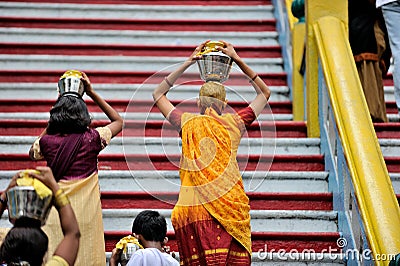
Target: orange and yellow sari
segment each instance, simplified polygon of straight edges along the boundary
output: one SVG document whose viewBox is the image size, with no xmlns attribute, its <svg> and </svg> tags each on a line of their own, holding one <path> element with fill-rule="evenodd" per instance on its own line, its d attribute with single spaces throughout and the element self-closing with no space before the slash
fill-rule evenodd
<svg viewBox="0 0 400 266">
<path fill-rule="evenodd" d="M 251 265 L 251 243 L 250 212 L 249 199 L 245 193 L 240 172 L 236 159 L 237 151 L 245 125 L 240 116 L 232 114 L 219 115 L 213 108 L 207 108 L 203 116 L 184 112 L 181 116 L 182 155 L 180 165 L 180 171 L 181 187 L 178 201 L 172 212 L 172 221 L 178 241 L 181 265 Z"/>
</svg>

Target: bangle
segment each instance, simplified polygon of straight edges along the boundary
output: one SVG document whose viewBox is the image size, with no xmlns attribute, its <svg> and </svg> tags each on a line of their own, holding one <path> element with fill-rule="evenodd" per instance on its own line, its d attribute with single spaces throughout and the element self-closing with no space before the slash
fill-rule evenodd
<svg viewBox="0 0 400 266">
<path fill-rule="evenodd" d="M 55 198 L 59 196 L 61 194 L 65 192 L 60 188 L 56 191 L 56 192 L 54 196 Z"/>
<path fill-rule="evenodd" d="M 252 78 L 251 79 L 252 81 L 256 81 L 255 80 L 258 76 L 258 74 L 257 74 Z"/>
<path fill-rule="evenodd" d="M 171 84 L 169 80 L 168 80 L 166 76 L 165 79 L 164 79 L 168 86 L 171 87 L 174 85 L 172 84 Z"/>
<path fill-rule="evenodd" d="M 70 204 L 70 202 L 68 196 L 62 191 L 64 190 L 59 189 L 56 193 L 56 195 L 54 199 L 55 203 L 54 203 L 57 209 L 60 209 L 65 206 L 69 204 Z"/>
</svg>

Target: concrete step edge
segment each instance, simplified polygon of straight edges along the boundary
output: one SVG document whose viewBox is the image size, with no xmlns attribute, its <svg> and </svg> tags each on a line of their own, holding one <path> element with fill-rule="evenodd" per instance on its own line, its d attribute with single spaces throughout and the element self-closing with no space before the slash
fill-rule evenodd
<svg viewBox="0 0 400 266">
<path fill-rule="evenodd" d="M 320 146 L 320 138 L 242 138 L 241 142 L 247 145 L 259 145 L 274 144 L 278 146 L 301 146 L 305 145 L 310 146 Z M 161 137 L 163 138 L 155 137 L 116 137 L 111 140 L 110 145 L 122 145 L 126 144 L 143 145 L 157 145 L 162 144 L 171 145 L 180 144 L 181 142 L 180 138 L 168 137 Z M 0 144 L 32 144 L 36 137 L 34 136 L 0 136 Z M 400 143 L 400 139 L 396 142 Z"/>
<path fill-rule="evenodd" d="M 232 43 L 238 46 L 243 45 L 265 46 L 266 45 L 279 45 L 278 40 L 278 33 L 274 31 L 264 32 L 204 32 L 206 31 L 190 32 L 168 31 L 156 31 L 112 30 L 93 30 L 59 29 L 15 28 L 0 28 L 0 39 L 11 39 L 15 42 L 46 43 L 62 43 L 113 44 L 117 43 L 122 44 L 137 44 L 139 39 L 142 45 L 162 43 L 166 45 L 192 45 L 197 44 L 209 39 L 223 39 Z"/>
<path fill-rule="evenodd" d="M 286 252 L 282 254 L 278 249 L 276 252 L 266 252 L 262 249 L 257 252 L 252 252 L 252 265 L 271 265 L 280 266 L 289 264 L 290 265 L 298 265 L 296 266 L 305 265 L 334 266 L 335 265 L 345 265 L 345 255 L 341 253 L 331 252 L 333 253 L 312 253 L 311 251 L 308 253 L 305 252 L 291 253 Z M 111 256 L 111 252 L 106 252 L 107 262 Z M 174 252 L 178 259 L 179 259 L 179 252 Z"/>
<path fill-rule="evenodd" d="M 0 69 L 27 70 L 46 70 L 50 68 L 54 70 L 59 68 L 61 73 L 65 69 L 72 68 L 89 69 L 103 70 L 112 69 L 116 71 L 123 71 L 127 70 L 132 71 L 149 71 L 156 72 L 162 69 L 166 70 L 174 68 L 184 62 L 185 58 L 181 57 L 156 57 L 148 56 L 144 57 L 134 56 L 80 56 L 70 55 L 66 56 L 62 55 L 16 55 L 0 54 Z M 283 73 L 283 62 L 282 58 L 267 58 L 263 59 L 251 58 L 246 58 L 246 62 L 257 72 L 279 73 Z M 198 73 L 198 66 L 194 66 L 185 73 Z M 234 63 L 232 66 L 232 73 L 240 71 Z"/>
<path fill-rule="evenodd" d="M 262 178 L 260 179 L 268 178 L 269 180 L 290 179 L 288 180 L 299 179 L 324 180 L 328 179 L 328 172 L 315 171 L 307 172 L 283 171 L 270 171 L 266 172 L 248 171 L 242 171 L 242 179 Z M 135 178 L 139 179 L 146 179 L 171 178 L 179 178 L 179 171 L 166 170 L 158 171 L 145 171 L 139 170 L 135 171 L 123 170 L 99 170 L 99 179 L 113 179 L 117 178 L 126 179 L 131 179 Z M 0 170 L 0 179 L 9 179 L 19 170 Z M 394 174 L 395 178 L 397 177 L 400 181 L 400 173 L 398 174 Z"/>
<path fill-rule="evenodd" d="M 147 11 L 163 11 L 168 12 L 187 11 L 208 12 L 212 11 L 219 12 L 225 11 L 238 12 L 251 11 L 255 12 L 260 11 L 264 12 L 268 11 L 272 12 L 274 8 L 271 4 L 253 6 L 251 5 L 247 5 L 239 6 L 241 5 L 229 6 L 215 5 L 211 6 L 203 5 L 205 6 L 197 5 L 145 5 L 123 4 L 114 5 L 112 4 L 85 4 L 63 3 L 59 3 L 37 2 L 33 3 L 25 2 L 0 2 L 0 8 L 10 8 L 34 10 L 48 9 L 51 10 L 63 10 L 74 11 L 78 9 L 87 10 L 89 9 L 93 11 L 118 11 L 118 10 L 131 12 L 136 11 L 146 12 Z"/>
<path fill-rule="evenodd" d="M 22 119 L 43 120 L 49 120 L 49 113 L 21 113 L 0 113 L 0 119 Z M 124 119 L 139 120 L 162 120 L 166 119 L 161 114 L 157 113 L 138 113 L 130 112 L 126 113 L 121 111 L 120 114 Z M 258 118 L 259 121 L 270 121 L 274 120 L 285 121 L 291 121 L 293 116 L 292 114 L 261 114 Z M 107 119 L 106 115 L 102 113 L 92 113 L 93 119 L 96 120 L 102 120 Z"/>
<path fill-rule="evenodd" d="M 208 36 L 208 38 L 222 35 L 227 37 L 225 39 L 234 37 L 241 38 L 274 38 L 278 37 L 278 33 L 276 31 L 260 32 L 190 32 L 189 36 L 188 33 L 179 31 L 151 31 L 141 30 L 137 31 L 133 30 L 99 30 L 77 29 L 57 29 L 49 28 L 45 29 L 39 28 L 19 28 L 10 27 L 6 28 L 0 28 L 0 34 L 10 33 L 29 34 L 27 33 L 42 35 L 65 35 L 66 37 L 76 35 L 74 36 L 83 35 L 90 41 L 90 36 L 111 36 L 118 37 L 128 36 L 137 38 L 137 35 L 157 37 L 171 37 L 178 36 L 185 37 L 202 37 Z M 253 45 L 249 39 L 246 43 L 248 45 Z M 240 43 L 235 45 L 241 45 Z M 255 43 L 254 46 L 258 46 Z M 206 38 L 202 40 L 208 39 Z"/>
<path fill-rule="evenodd" d="M 39 55 L 35 54 L 20 55 L 16 54 L 0 54 L 0 60 L 7 61 L 5 60 L 26 61 L 38 61 L 36 60 L 48 61 L 50 62 L 54 60 L 75 61 L 100 61 L 104 62 L 111 61 L 109 62 L 116 61 L 125 62 L 123 61 L 133 62 L 135 61 L 139 63 L 168 63 L 173 64 L 182 63 L 188 58 L 182 57 L 171 57 L 165 56 L 161 57 L 149 56 L 117 56 L 113 55 L 109 56 L 95 55 L 96 56 L 76 55 L 49 55 L 43 54 Z M 245 58 L 246 62 L 250 64 L 254 63 L 261 64 L 282 64 L 284 59 L 277 57 L 279 58 Z"/>
<path fill-rule="evenodd" d="M 250 210 L 251 219 L 300 219 L 323 220 L 337 220 L 337 211 L 314 211 L 292 210 Z M 133 219 L 137 214 L 144 209 L 103 209 L 103 218 L 115 218 L 128 217 Z M 167 218 L 171 218 L 172 209 L 155 209 L 162 215 Z"/>
<path fill-rule="evenodd" d="M 9 83 L 5 82 L 0 84 L 0 91 L 5 89 L 12 90 L 20 90 L 27 89 L 35 91 L 37 90 L 44 91 L 54 92 L 54 95 L 49 94 L 49 97 L 46 99 L 52 99 L 55 101 L 57 96 L 56 91 L 57 76 L 54 83 L 49 83 Z M 149 95 L 154 89 L 154 84 L 117 84 L 96 83 L 95 85 L 97 91 L 105 90 L 109 90 L 113 91 L 118 90 L 124 90 L 131 91 L 137 89 L 145 91 L 149 91 Z M 237 86 L 231 85 L 227 87 L 227 94 L 230 90 L 243 92 L 244 91 L 254 92 L 254 89 L 250 86 Z M 272 93 L 289 93 L 289 88 L 286 86 L 268 86 Z M 179 92 L 192 92 L 200 87 L 197 85 L 179 85 Z M 26 94 L 22 96 L 26 98 Z M 60 77 L 62 74 L 60 72 Z"/>
<path fill-rule="evenodd" d="M 250 210 L 250 215 L 252 220 L 261 219 L 299 219 L 322 220 L 333 221 L 337 219 L 337 211 L 314 211 L 292 210 Z M 147 208 L 141 209 L 102 209 L 103 219 L 107 219 L 126 218 L 134 219 L 140 212 Z M 170 209 L 151 209 L 157 211 L 166 218 L 170 219 L 172 212 L 172 208 Z M 8 220 L 8 212 L 9 211 L 5 210 L 1 219 L 4 220 Z"/>
</svg>

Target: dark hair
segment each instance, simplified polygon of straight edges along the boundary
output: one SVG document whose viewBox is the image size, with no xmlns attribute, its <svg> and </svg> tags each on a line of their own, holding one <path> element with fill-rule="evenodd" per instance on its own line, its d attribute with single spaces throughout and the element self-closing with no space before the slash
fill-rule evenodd
<svg viewBox="0 0 400 266">
<path fill-rule="evenodd" d="M 82 133 L 86 131 L 91 122 L 91 119 L 86 105 L 82 98 L 69 95 L 65 95 L 60 97 L 59 97 L 55 104 L 50 111 L 50 118 L 48 123 L 47 132 L 49 134 L 55 134 L 59 133 L 64 134 L 78 133 Z"/>
<path fill-rule="evenodd" d="M 7 234 L 0 248 L 0 261 L 9 264 L 23 262 L 21 261 L 28 262 L 30 266 L 41 266 L 43 262 L 43 258 L 47 251 L 48 247 L 48 237 L 40 227 L 40 221 L 38 224 L 36 220 L 27 218 L 25 219 L 18 219 Z"/>
<path fill-rule="evenodd" d="M 152 241 L 163 242 L 166 236 L 167 226 L 165 218 L 156 211 L 146 210 L 139 213 L 134 220 L 132 227 L 132 233 L 140 234 L 148 241 Z"/>
</svg>

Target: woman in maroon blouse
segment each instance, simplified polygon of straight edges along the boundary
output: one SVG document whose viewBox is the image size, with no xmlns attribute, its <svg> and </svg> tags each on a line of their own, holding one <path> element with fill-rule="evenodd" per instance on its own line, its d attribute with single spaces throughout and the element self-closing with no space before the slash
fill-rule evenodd
<svg viewBox="0 0 400 266">
<path fill-rule="evenodd" d="M 31 147 L 29 154 L 33 160 L 46 159 L 47 165 L 51 168 L 58 183 L 71 200 L 71 204 L 76 213 L 82 237 L 76 265 L 105 265 L 106 260 L 105 255 L 104 232 L 98 180 L 98 170 L 97 166 L 99 153 L 104 149 L 111 139 L 122 130 L 123 120 L 119 114 L 102 98 L 95 92 L 86 73 L 78 72 L 78 78 L 71 77 L 72 82 L 81 82 L 85 93 L 97 104 L 110 120 L 109 124 L 103 127 L 89 128 L 91 120 L 86 104 L 79 93 L 67 92 L 60 95 L 57 101 L 50 111 L 50 118 L 47 127 Z M 44 228 L 49 237 L 49 254 L 53 253 L 54 249 L 63 237 L 60 227 L 57 212 L 52 210 Z"/>
</svg>

